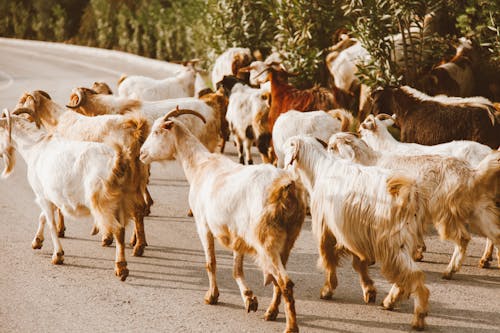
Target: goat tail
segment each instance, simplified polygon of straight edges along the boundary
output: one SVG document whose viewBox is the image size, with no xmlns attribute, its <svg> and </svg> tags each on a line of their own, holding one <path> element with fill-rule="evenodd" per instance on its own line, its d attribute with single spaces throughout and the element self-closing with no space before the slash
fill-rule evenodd
<svg viewBox="0 0 500 333">
<path fill-rule="evenodd" d="M 4 161 L 5 166 L 1 176 L 4 179 L 10 176 L 10 175 L 13 170 L 16 163 L 15 153 L 14 147 L 10 145 L 6 149 L 1 155 Z"/>
<path fill-rule="evenodd" d="M 394 203 L 392 209 L 391 216 L 393 221 L 399 221 L 400 225 L 399 231 L 407 244 L 414 251 L 418 245 L 417 240 L 423 238 L 425 222 L 428 218 L 421 208 L 425 206 L 424 197 L 415 179 L 402 175 L 391 175 L 387 180 L 386 187 L 389 194 L 393 197 Z M 398 229 L 392 229 L 396 231 Z"/>
<path fill-rule="evenodd" d="M 92 205 L 94 212 L 98 214 L 93 216 L 100 230 L 107 230 L 112 233 L 117 232 L 120 228 L 124 227 L 128 219 L 122 219 L 121 212 L 126 212 L 128 218 L 131 214 L 127 209 L 129 193 L 124 187 L 130 181 L 130 152 L 118 144 L 113 144 L 113 148 L 115 152 L 115 156 L 110 174 L 108 178 L 103 180 L 103 185 L 102 189 L 94 194 L 92 198 Z"/>
<path fill-rule="evenodd" d="M 117 83 L 118 88 L 122 82 L 128 77 L 126 74 L 122 74 L 119 79 Z"/>
<path fill-rule="evenodd" d="M 124 128 L 132 130 L 132 134 L 134 141 L 138 144 L 139 150 L 149 134 L 150 128 L 148 120 L 138 112 L 133 112 L 126 115 L 124 123 Z"/>
<path fill-rule="evenodd" d="M 500 151 L 493 151 L 482 160 L 476 168 L 475 173 L 474 180 L 474 187 L 479 186 L 486 187 L 491 187 L 496 184 L 499 180 L 500 174 Z"/>
<path fill-rule="evenodd" d="M 270 187 L 268 196 L 264 200 L 264 208 L 256 230 L 257 236 L 264 249 L 269 253 L 279 253 L 283 265 L 286 265 L 289 254 L 299 234 L 305 219 L 307 205 L 306 204 L 306 191 L 300 180 L 294 180 L 290 174 L 285 173 L 274 179 Z M 270 275 L 271 264 L 265 256 L 258 261 L 262 268 L 264 273 L 264 284 L 268 284 L 271 280 Z"/>
<path fill-rule="evenodd" d="M 328 114 L 334 118 L 339 119 L 341 122 L 341 131 L 346 132 L 350 131 L 353 126 L 355 125 L 354 122 L 354 118 L 352 114 L 346 110 L 344 109 L 335 109 L 328 111 Z"/>
</svg>

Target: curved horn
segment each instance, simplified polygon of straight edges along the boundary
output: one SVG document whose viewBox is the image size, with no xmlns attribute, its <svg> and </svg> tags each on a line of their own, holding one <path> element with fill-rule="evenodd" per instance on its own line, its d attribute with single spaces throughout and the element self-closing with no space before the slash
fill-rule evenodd
<svg viewBox="0 0 500 333">
<path fill-rule="evenodd" d="M 32 110 L 28 108 L 22 107 L 17 109 L 12 112 L 13 115 L 19 115 L 25 113 L 31 116 L 33 119 L 37 127 L 40 128 L 41 124 L 39 119 L 36 113 Z"/>
<path fill-rule="evenodd" d="M 75 89 L 74 89 L 72 94 L 70 98 L 70 103 L 72 104 L 67 104 L 66 107 L 71 108 L 78 108 L 82 103 L 86 101 L 86 97 L 85 94 L 82 93 L 82 89 L 81 88 L 77 88 Z M 78 96 L 78 100 L 75 102 L 77 103 L 72 103 L 74 100 L 74 96 L 75 94 L 77 98 Z"/>
<path fill-rule="evenodd" d="M 51 100 L 51 99 L 50 95 L 46 92 L 42 90 L 37 90 L 33 92 L 33 94 L 37 94 L 37 93 L 41 95 L 50 100 Z"/>
<path fill-rule="evenodd" d="M 6 116 L 5 117 L 7 122 L 8 140 L 9 145 L 11 144 L 12 140 L 11 135 L 12 129 L 11 116 L 7 108 L 4 108 L 2 112 L 2 117 Z"/>
<path fill-rule="evenodd" d="M 204 117 L 196 111 L 187 109 L 179 109 L 179 106 L 177 106 L 176 109 L 174 109 L 169 112 L 164 116 L 163 120 L 166 121 L 170 118 L 173 117 L 177 117 L 184 114 L 191 114 L 196 116 L 200 118 L 203 122 L 204 123 L 206 123 L 206 121 Z"/>
<path fill-rule="evenodd" d="M 389 119 L 393 119 L 392 116 L 384 113 L 382 113 L 375 116 L 375 117 L 380 120 L 382 121 L 385 120 Z"/>
</svg>

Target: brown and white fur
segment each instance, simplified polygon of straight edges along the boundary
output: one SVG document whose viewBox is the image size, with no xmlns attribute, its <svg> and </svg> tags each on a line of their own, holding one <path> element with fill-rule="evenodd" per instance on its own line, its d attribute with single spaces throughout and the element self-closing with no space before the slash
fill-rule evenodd
<svg viewBox="0 0 500 333">
<path fill-rule="evenodd" d="M 196 221 L 197 230 L 205 252 L 210 285 L 205 297 L 205 303 L 216 305 L 219 295 L 216 279 L 216 263 L 214 247 L 214 238 L 219 239 L 220 243 L 232 250 L 234 257 L 234 268 L 233 275 L 238 285 L 247 310 L 257 311 L 258 301 L 244 279 L 242 265 L 244 255 L 252 255 L 263 271 L 266 283 L 274 282 L 274 292 L 272 302 L 265 314 L 265 320 L 275 320 L 278 313 L 278 308 L 282 295 L 285 301 L 286 321 L 286 332 L 298 332 L 293 291 L 293 284 L 285 268 L 290 252 L 298 236 L 306 214 L 305 190 L 299 181 L 294 180 L 289 173 L 267 164 L 243 166 L 219 154 L 212 154 L 191 134 L 185 125 L 168 114 L 163 118 L 155 121 L 150 135 L 141 149 L 141 160 L 146 163 L 158 160 L 178 159 L 181 163 L 190 186 L 189 195 L 189 203 Z"/>
<path fill-rule="evenodd" d="M 453 241 L 455 245 L 455 249 L 449 265 L 443 274 L 443 278 L 450 279 L 453 273 L 459 270 L 463 261 L 468 244 L 471 238 L 469 229 L 474 231 L 492 240 L 496 245 L 500 247 L 500 214 L 495 203 L 495 181 L 500 173 L 500 152 L 493 152 L 487 156 L 483 160 L 477 167 L 473 168 L 466 162 L 457 158 L 434 155 L 406 156 L 374 151 L 362 140 L 350 133 L 337 133 L 330 138 L 329 145 L 330 151 L 345 159 L 368 166 L 377 166 L 394 170 L 403 170 L 410 175 L 417 178 L 424 197 L 424 206 L 428 216 L 437 230 L 441 238 Z"/>
</svg>

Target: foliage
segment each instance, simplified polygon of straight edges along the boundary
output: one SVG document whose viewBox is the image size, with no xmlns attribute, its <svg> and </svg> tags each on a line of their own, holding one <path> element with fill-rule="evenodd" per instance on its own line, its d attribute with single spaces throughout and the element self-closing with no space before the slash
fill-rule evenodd
<svg viewBox="0 0 500 333">
<path fill-rule="evenodd" d="M 450 41 L 456 41 L 460 35 L 466 35 L 482 46 L 479 70 L 480 76 L 493 77 L 500 72 L 500 2 L 488 0 L 310 0 L 142 0 L 0 0 L 0 36 L 37 39 L 73 43 L 121 50 L 164 60 L 182 60 L 201 58 L 208 69 L 217 56 L 230 47 L 248 47 L 265 57 L 275 50 L 280 53 L 288 69 L 299 74 L 294 83 L 300 86 L 310 86 L 313 82 L 325 84 L 328 75 L 323 61 L 337 29 L 347 26 L 351 34 L 360 40 L 371 56 L 371 61 L 358 67 L 361 81 L 371 86 L 412 84 L 435 64 L 453 54 Z M 440 13 L 434 24 L 424 26 L 424 17 L 431 12 Z"/>
<path fill-rule="evenodd" d="M 324 0 L 292 0 L 288 1 L 280 1 L 272 13 L 272 17 L 276 22 L 277 33 L 274 38 L 275 48 L 281 55 L 288 70 L 299 73 L 296 84 L 310 85 L 309 81 L 326 83 L 327 77 L 324 62 L 325 52 L 332 44 L 332 39 L 335 31 L 340 28 L 347 22 L 340 8 L 340 1 Z"/>
<path fill-rule="evenodd" d="M 442 57 L 447 49 L 445 39 L 430 31 L 424 27 L 425 16 L 432 12 L 438 12 L 447 8 L 445 2 L 432 0 L 415 0 L 405 1 L 383 0 L 352 0 L 344 6 L 347 15 L 352 15 L 356 17 L 356 24 L 349 27 L 353 35 L 357 37 L 370 54 L 371 60 L 367 63 L 360 66 L 359 71 L 361 80 L 370 86 L 381 86 L 405 84 L 414 84 L 420 76 Z M 446 47 L 435 47 L 442 44 Z"/>
</svg>

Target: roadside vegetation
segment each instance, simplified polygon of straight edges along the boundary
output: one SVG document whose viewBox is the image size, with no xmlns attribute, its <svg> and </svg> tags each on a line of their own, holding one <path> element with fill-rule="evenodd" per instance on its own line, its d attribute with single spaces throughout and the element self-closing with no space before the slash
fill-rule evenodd
<svg viewBox="0 0 500 333">
<path fill-rule="evenodd" d="M 120 50 L 148 57 L 171 61 L 202 58 L 202 66 L 209 69 L 215 58 L 227 48 L 235 46 L 248 47 L 264 58 L 272 52 L 279 52 L 289 70 L 299 73 L 294 83 L 304 87 L 315 83 L 326 84 L 328 77 L 324 62 L 329 47 L 336 42 L 340 31 L 345 31 L 360 40 L 371 56 L 371 61 L 361 66 L 359 74 L 363 82 L 371 86 L 402 84 L 412 84 L 441 60 L 450 58 L 454 52 L 454 45 L 461 36 L 471 38 L 480 51 L 479 77 L 498 77 L 500 72 L 500 2 L 492 0 L 307 0 L 144 0 L 22 0 L 18 1 L 0 0 L 0 36 L 68 43 Z M 394 44 L 397 33 L 405 35 L 404 58 L 399 64 L 393 57 Z M 424 19 L 430 12 L 440 16 L 431 34 L 424 34 Z"/>
</svg>

